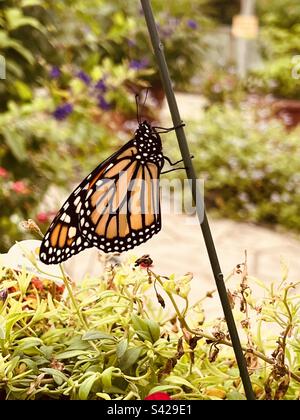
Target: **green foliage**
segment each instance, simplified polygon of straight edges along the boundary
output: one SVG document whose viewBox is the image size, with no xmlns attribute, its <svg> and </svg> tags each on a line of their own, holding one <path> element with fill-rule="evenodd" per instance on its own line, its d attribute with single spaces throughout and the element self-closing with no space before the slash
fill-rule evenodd
<svg viewBox="0 0 300 420">
<path fill-rule="evenodd" d="M 260 106 L 257 110 L 248 103 L 242 103 L 240 109 L 227 105 L 215 105 L 208 109 L 197 124 L 187 124 L 187 133 L 199 178 L 205 179 L 205 197 L 207 205 L 211 210 L 223 216 L 241 220 L 247 220 L 269 224 L 279 224 L 289 229 L 300 232 L 300 218 L 298 209 L 300 204 L 299 175 L 300 168 L 299 157 L 300 150 L 299 139 L 299 128 L 288 133 L 279 121 L 270 119 L 270 108 Z M 173 141 L 168 147 L 172 147 Z"/>
<path fill-rule="evenodd" d="M 79 103 L 75 108 L 74 115 L 67 121 L 63 122 L 55 120 L 50 111 L 55 109 L 55 101 L 48 97 L 38 97 L 30 104 L 25 104 L 19 107 L 11 103 L 8 112 L 0 114 L 0 136 L 2 144 L 0 151 L 0 197 L 1 207 L 0 230 L 0 247 L 3 251 L 9 248 L 14 241 L 25 237 L 19 226 L 19 222 L 29 217 L 36 218 L 41 200 L 51 185 L 62 186 L 72 188 L 73 183 L 78 181 L 78 177 L 83 176 L 97 165 L 98 161 L 105 158 L 117 143 L 111 129 L 107 126 L 98 124 L 92 106 L 83 119 Z M 47 213 L 41 222 L 48 224 L 53 214 Z M 53 208 L 48 210 L 54 211 L 57 209 Z M 97 113 L 102 115 L 98 108 Z M 88 144 L 85 139 L 89 139 Z"/>
<path fill-rule="evenodd" d="M 0 169 L 8 171 L 8 178 L 0 176 L 2 189 L 0 197 L 6 205 L 1 205 L 0 234 L 0 249 L 5 250 L 16 240 L 25 237 L 18 227 L 18 222 L 26 217 L 36 218 L 44 194 L 50 186 L 64 186 L 67 190 L 84 175 L 119 146 L 116 138 L 128 139 L 127 131 L 133 134 L 128 120 L 135 119 L 134 94 L 150 84 L 157 88 L 158 72 L 153 70 L 154 60 L 149 44 L 149 38 L 139 4 L 135 2 L 116 1 L 110 4 L 104 0 L 72 0 L 61 2 L 42 0 L 3 0 L 0 5 L 0 53 L 5 57 L 7 66 L 7 80 L 0 80 L 0 143 Z M 186 87 L 200 65 L 203 43 L 203 35 L 211 23 L 200 15 L 201 3 L 194 5 L 189 1 L 167 5 L 154 1 L 153 5 L 158 18 L 160 31 L 167 50 L 172 76 L 178 87 Z M 23 183 L 23 192 L 11 190 L 15 182 Z M 42 214 L 43 223 L 47 224 L 53 214 Z M 149 97 L 149 106 L 157 105 L 155 98 Z M 145 109 L 143 115 L 153 117 L 152 113 Z M 161 100 L 161 90 L 159 84 L 157 96 Z M 182 50 L 182 55 L 178 56 L 178 49 Z"/>
<path fill-rule="evenodd" d="M 36 82 L 41 74 L 41 63 L 37 58 L 47 51 L 50 47 L 48 40 L 48 31 L 45 19 L 39 19 L 39 15 L 45 17 L 46 13 L 43 0 L 25 1 L 27 0 L 2 0 L 0 6 L 0 54 L 5 57 L 6 65 L 6 81 L 0 81 L 0 109 L 5 110 L 10 99 L 22 100 L 26 101 L 31 99 L 32 88 L 40 83 Z"/>
<path fill-rule="evenodd" d="M 237 104 L 241 102 L 246 96 L 246 92 L 244 83 L 238 77 L 234 66 L 229 66 L 224 68 L 220 67 L 216 68 L 216 66 L 210 63 L 205 66 L 205 76 L 202 81 L 201 86 L 201 92 L 212 104 L 219 103 L 233 103 Z"/>
<path fill-rule="evenodd" d="M 152 2 L 159 33 L 166 52 L 171 78 L 177 90 L 178 89 L 189 90 L 193 76 L 197 74 L 201 68 L 205 57 L 205 50 L 207 43 L 205 39 L 205 35 L 214 25 L 213 21 L 205 13 L 205 1 L 191 2 L 186 0 L 182 1 L 176 1 L 169 3 L 156 0 Z M 132 21 L 132 25 L 126 34 L 125 41 L 121 47 L 123 51 L 119 51 L 119 57 L 130 57 L 135 60 L 146 59 L 151 68 L 155 68 L 156 64 L 149 43 L 149 36 L 142 11 L 135 2 L 127 3 L 125 9 L 122 1 L 114 2 L 115 12 L 118 17 L 118 21 Z M 160 86 L 159 75 L 157 71 L 148 78 L 151 85 L 155 88 Z M 111 50 L 109 52 L 116 56 L 116 52 Z M 127 48 L 123 46 L 127 44 Z"/>
<path fill-rule="evenodd" d="M 204 10 L 206 14 L 214 19 L 219 23 L 229 25 L 231 25 L 233 16 L 239 14 L 241 5 L 241 2 L 238 0 L 203 0 L 204 6 Z"/>
<path fill-rule="evenodd" d="M 251 85 L 256 86 L 257 92 L 268 93 L 272 93 L 278 97 L 298 99 L 300 91 L 300 81 L 296 78 L 292 78 L 292 71 L 297 62 L 293 62 L 293 57 L 300 54 L 299 42 L 300 28 L 299 24 L 300 8 L 299 3 L 292 0 L 274 1 L 271 8 L 268 1 L 259 2 L 258 11 L 261 23 L 260 43 L 262 52 L 264 59 L 263 67 L 253 72 L 254 78 Z"/>
<path fill-rule="evenodd" d="M 300 81 L 298 78 L 298 71 L 295 67 L 297 64 L 299 68 L 299 60 L 293 61 L 292 59 L 292 55 L 288 54 L 269 61 L 263 68 L 253 71 L 249 78 L 248 84 L 252 92 L 269 94 L 270 92 L 278 98 L 299 99 L 300 91 Z M 297 78 L 293 78 L 293 69 L 297 70 L 297 74 Z M 297 56 L 300 52 L 299 49 Z"/>
<path fill-rule="evenodd" d="M 63 288 L 43 279 L 42 273 L 39 279 L 25 272 L 18 273 L 2 268 L 0 274 L 0 399 L 21 400 L 57 399 L 86 400 L 134 400 L 143 399 L 151 393 L 161 391 L 169 393 L 172 399 L 183 400 L 236 400 L 245 399 L 236 364 L 224 321 L 219 319 L 205 322 L 201 303 L 203 298 L 191 306 L 189 294 L 182 296 L 178 292 L 182 279 L 172 275 L 173 289 L 165 288 L 166 277 L 161 277 L 152 271 L 133 266 L 135 258 L 131 257 L 126 263 L 113 267 L 107 266 L 105 273 L 98 278 L 85 279 L 81 285 L 70 287 L 68 278 L 61 277 L 70 293 L 63 292 Z M 245 264 L 227 279 L 232 304 L 236 321 L 245 338 L 244 348 L 254 390 L 258 399 L 298 399 L 300 378 L 297 374 L 300 364 L 298 340 L 299 328 L 299 298 L 293 291 L 296 285 L 287 283 L 287 272 L 285 268 L 280 286 L 273 283 L 269 286 L 247 274 L 247 268 Z M 172 302 L 174 314 L 160 308 L 162 299 Z M 263 288 L 265 297 L 257 298 L 251 289 L 255 284 Z M 178 299 L 185 299 L 185 309 L 181 312 L 178 308 Z M 156 305 L 153 297 L 160 295 Z"/>
</svg>

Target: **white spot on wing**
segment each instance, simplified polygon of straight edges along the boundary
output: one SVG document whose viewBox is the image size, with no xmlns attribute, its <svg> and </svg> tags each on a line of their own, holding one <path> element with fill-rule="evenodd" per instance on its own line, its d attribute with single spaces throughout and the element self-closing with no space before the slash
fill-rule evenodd
<svg viewBox="0 0 300 420">
<path fill-rule="evenodd" d="M 112 166 L 113 168 L 113 166 L 112 162 L 111 164 L 109 164 L 105 171 L 106 173 Z"/>
<path fill-rule="evenodd" d="M 93 192 L 92 190 L 89 190 L 86 196 L 86 199 L 88 199 L 91 195 Z"/>
<path fill-rule="evenodd" d="M 77 212 L 78 214 L 81 209 L 82 203 L 80 202 L 77 206 L 75 212 L 76 210 L 76 214 Z"/>
<path fill-rule="evenodd" d="M 77 229 L 75 227 L 71 227 L 68 232 L 68 236 L 69 238 L 73 238 L 76 234 Z"/>
<path fill-rule="evenodd" d="M 96 182 L 96 186 L 99 187 L 105 182 L 103 180 L 99 180 Z"/>
<path fill-rule="evenodd" d="M 76 207 L 79 202 L 80 200 L 80 197 L 78 197 L 74 200 L 74 204 Z"/>
</svg>

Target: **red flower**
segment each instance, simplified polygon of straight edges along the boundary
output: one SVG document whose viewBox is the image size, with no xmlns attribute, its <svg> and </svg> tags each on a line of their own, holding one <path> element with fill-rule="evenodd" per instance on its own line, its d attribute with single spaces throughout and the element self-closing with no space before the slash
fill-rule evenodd
<svg viewBox="0 0 300 420">
<path fill-rule="evenodd" d="M 143 400 L 171 400 L 171 399 L 168 393 L 162 392 L 156 392 L 154 393 L 149 395 Z"/>
<path fill-rule="evenodd" d="M 152 266 L 153 262 L 153 261 L 148 254 L 144 255 L 142 257 L 135 261 L 135 267 L 140 266 L 138 267 L 144 268 L 148 268 Z"/>
<path fill-rule="evenodd" d="M 36 277 L 34 277 L 31 281 L 31 283 L 37 290 L 42 291 L 44 288 L 42 281 Z"/>
<path fill-rule="evenodd" d="M 22 181 L 17 181 L 12 184 L 11 189 L 17 193 L 21 194 L 25 194 L 29 191 L 28 190 L 24 182 Z"/>
<path fill-rule="evenodd" d="M 57 213 L 57 211 L 50 211 L 46 212 L 42 212 L 38 213 L 36 217 L 38 222 L 42 223 L 46 223 L 50 221 Z"/>
<path fill-rule="evenodd" d="M 37 218 L 38 222 L 43 223 L 45 223 L 49 221 L 49 214 L 45 212 L 39 212 L 41 213 L 37 214 Z"/>
<path fill-rule="evenodd" d="M 0 168 L 0 177 L 5 178 L 8 176 L 8 172 L 5 168 L 1 167 Z"/>
<path fill-rule="evenodd" d="M 56 289 L 59 294 L 62 294 L 64 292 L 65 286 L 63 285 L 56 285 Z"/>
</svg>

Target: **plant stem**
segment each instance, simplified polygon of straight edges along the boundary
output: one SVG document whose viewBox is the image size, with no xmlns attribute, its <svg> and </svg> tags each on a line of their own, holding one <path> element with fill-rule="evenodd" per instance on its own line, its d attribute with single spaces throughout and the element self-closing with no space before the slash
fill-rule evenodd
<svg viewBox="0 0 300 420">
<path fill-rule="evenodd" d="M 88 325 L 82 314 L 74 296 L 72 288 L 69 282 L 69 280 L 63 268 L 62 264 L 59 264 L 63 279 L 64 284 L 68 291 L 69 296 L 79 318 L 80 322 L 85 330 L 89 330 Z"/>
<path fill-rule="evenodd" d="M 89 328 L 88 324 L 83 315 L 78 305 L 68 278 L 63 268 L 62 264 L 59 264 L 64 284 L 68 291 L 69 296 L 78 316 L 80 322 L 84 330 L 88 332 Z M 90 345 L 98 352 L 98 348 L 97 347 L 93 341 L 89 341 Z"/>
<path fill-rule="evenodd" d="M 232 343 L 227 340 L 218 340 L 214 337 L 201 331 L 194 330 L 190 328 L 185 319 L 184 319 L 172 294 L 164 289 L 169 298 L 173 305 L 177 316 L 180 322 L 181 326 L 185 328 L 189 332 L 193 334 L 198 337 L 205 338 L 210 341 L 231 347 L 233 347 Z M 276 363 L 273 359 L 266 356 L 262 353 L 254 349 L 250 349 L 246 347 L 242 346 L 242 350 L 246 353 L 251 353 L 262 360 L 269 364 L 273 365 Z M 290 372 L 292 378 L 296 381 L 300 383 L 300 376 L 292 372 Z M 163 288 L 163 282 L 159 279 L 161 278 L 151 271 L 151 273 Z"/>
</svg>

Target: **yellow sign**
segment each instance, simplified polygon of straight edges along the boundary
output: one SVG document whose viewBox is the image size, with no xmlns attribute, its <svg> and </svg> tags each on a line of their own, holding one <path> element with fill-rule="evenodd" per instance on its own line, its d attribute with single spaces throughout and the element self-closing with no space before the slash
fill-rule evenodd
<svg viewBox="0 0 300 420">
<path fill-rule="evenodd" d="M 232 33 L 235 37 L 239 38 L 250 39 L 248 40 L 257 38 L 258 34 L 259 26 L 258 18 L 256 16 L 252 15 L 237 15 L 233 17 L 232 28 Z"/>
</svg>

